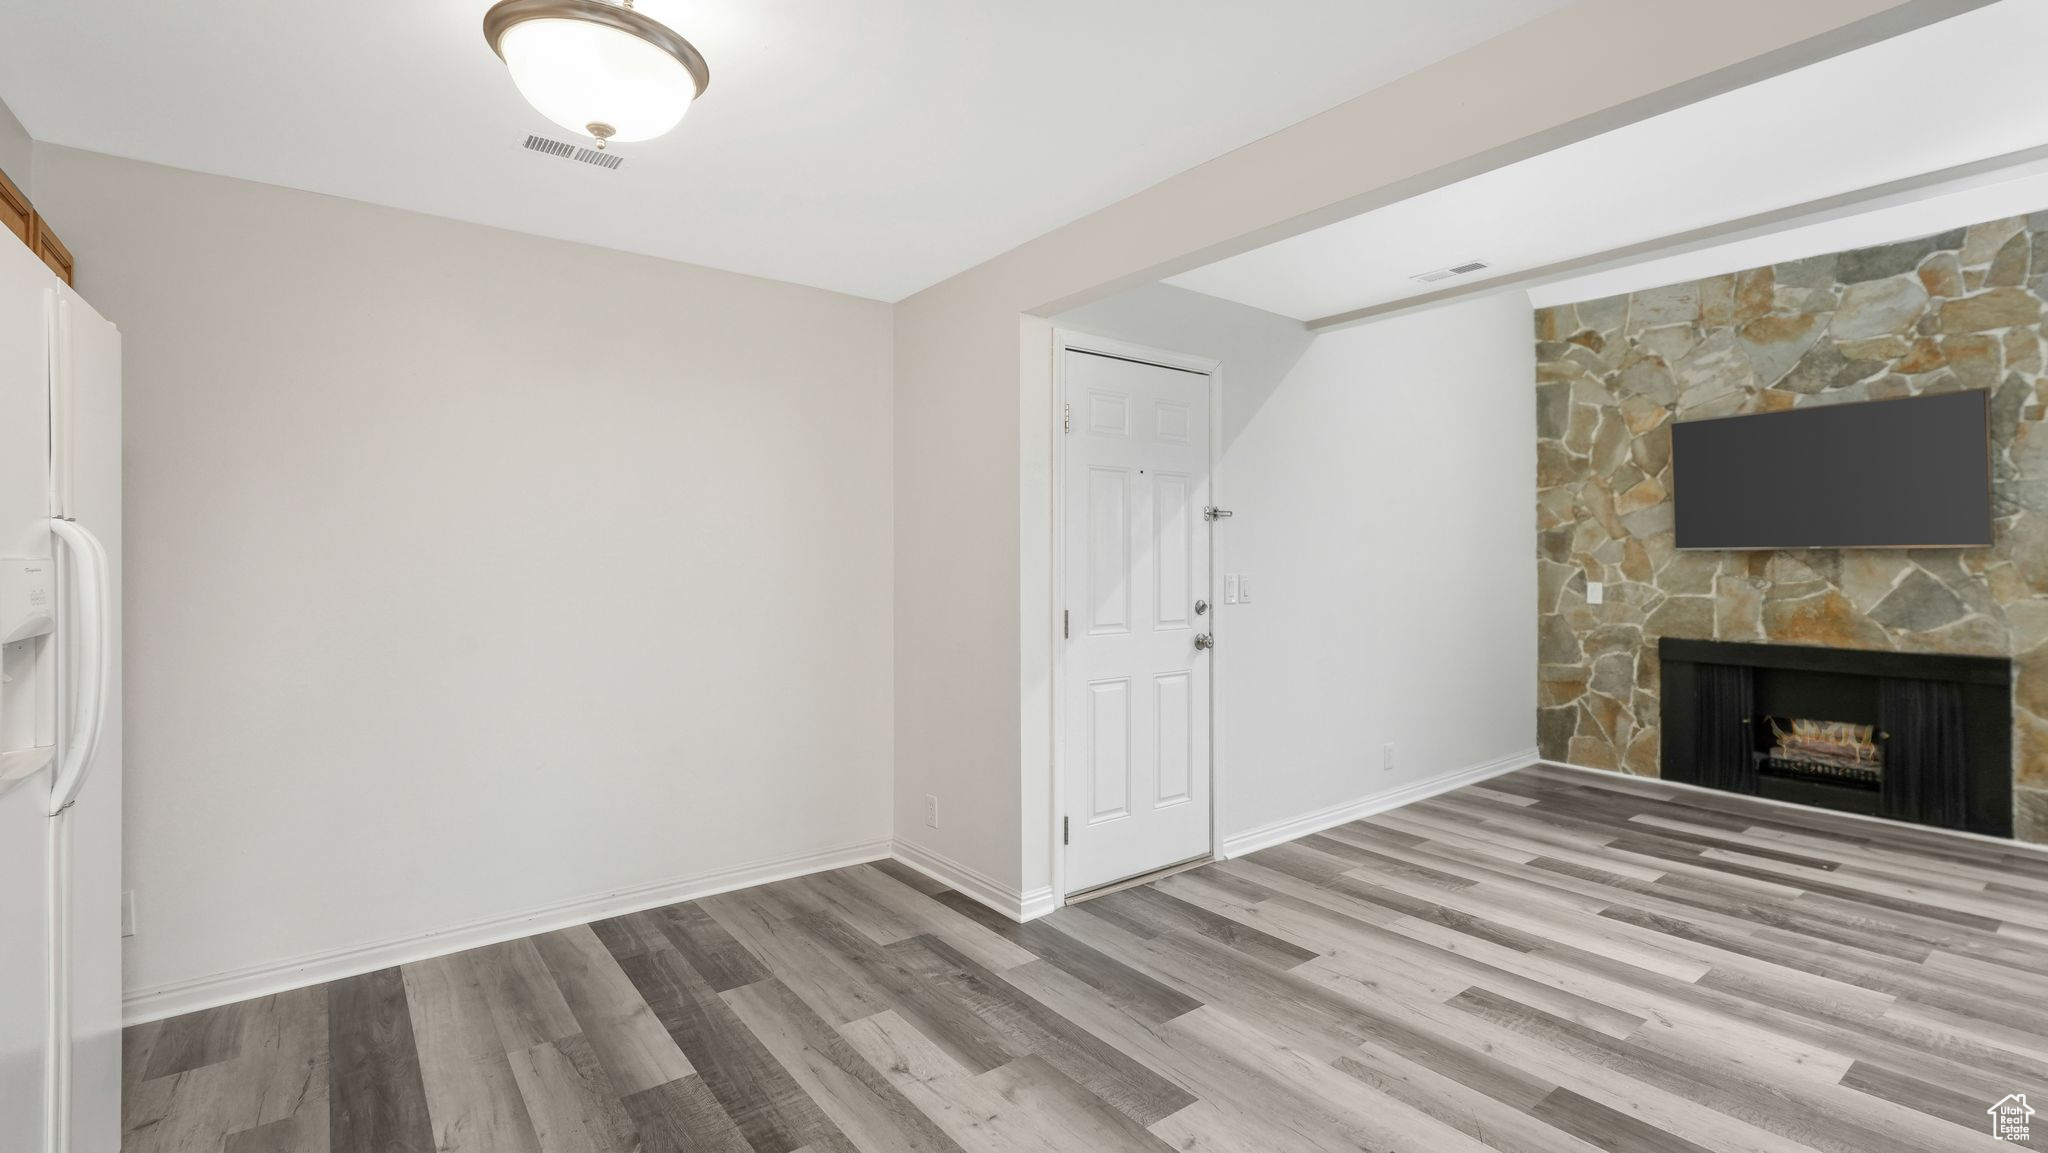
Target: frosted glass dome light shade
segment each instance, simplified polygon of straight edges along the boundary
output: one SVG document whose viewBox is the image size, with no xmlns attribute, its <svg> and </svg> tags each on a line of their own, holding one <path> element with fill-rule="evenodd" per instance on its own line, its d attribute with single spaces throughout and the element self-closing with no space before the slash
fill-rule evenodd
<svg viewBox="0 0 2048 1153">
<path fill-rule="evenodd" d="M 673 129 L 708 84 L 708 67 L 694 47 L 667 27 L 627 7 L 602 0 L 502 0 L 485 15 L 485 37 L 506 64 L 519 91 L 541 114 L 567 130 L 602 141 L 628 142 L 650 139 Z"/>
</svg>

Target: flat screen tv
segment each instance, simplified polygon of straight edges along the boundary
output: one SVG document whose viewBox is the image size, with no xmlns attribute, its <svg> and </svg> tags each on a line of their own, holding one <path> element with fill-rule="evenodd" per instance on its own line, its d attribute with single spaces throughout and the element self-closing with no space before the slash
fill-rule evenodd
<svg viewBox="0 0 2048 1153">
<path fill-rule="evenodd" d="M 1932 396 L 1802 408 L 1783 412 L 1679 422 L 1672 426 L 1672 474 L 1676 544 L 1680 549 L 1748 549 L 1988 547 L 1992 542 L 1991 478 L 1988 392 L 1973 390 Z"/>
</svg>

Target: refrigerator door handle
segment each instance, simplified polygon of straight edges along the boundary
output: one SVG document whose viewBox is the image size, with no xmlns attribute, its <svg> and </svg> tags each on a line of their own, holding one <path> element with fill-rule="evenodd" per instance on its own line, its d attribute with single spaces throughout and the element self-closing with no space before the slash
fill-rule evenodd
<svg viewBox="0 0 2048 1153">
<path fill-rule="evenodd" d="M 79 696 L 62 758 L 52 784 L 51 815 L 61 812 L 75 801 L 90 770 L 105 717 L 110 679 L 111 634 L 108 628 L 110 603 L 109 558 L 103 546 L 90 532 L 73 521 L 53 517 L 50 525 L 53 535 L 67 546 L 72 554 L 77 593 L 81 663 L 77 680 Z"/>
</svg>

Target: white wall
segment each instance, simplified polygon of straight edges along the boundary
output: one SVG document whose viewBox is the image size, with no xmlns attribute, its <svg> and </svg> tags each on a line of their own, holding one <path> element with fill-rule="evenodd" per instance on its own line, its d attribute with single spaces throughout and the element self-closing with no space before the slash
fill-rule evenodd
<svg viewBox="0 0 2048 1153">
<path fill-rule="evenodd" d="M 36 179 L 77 260 L 80 289 L 124 331 L 127 399 L 128 873 L 141 919 L 126 962 L 131 992 L 764 862 L 839 849 L 874 852 L 890 833 L 892 691 L 891 328 L 886 304 L 284 190 L 43 146 Z"/>
<path fill-rule="evenodd" d="M 1220 442 L 1227 452 L 1299 361 L 1315 337 L 1298 320 L 1170 285 L 1150 282 L 1052 317 L 1058 327 L 1221 361 L 1224 386 Z"/>
<path fill-rule="evenodd" d="M 1523 610 L 1534 601 L 1534 442 L 1532 310 L 1519 292 L 1314 336 L 1295 320 L 1169 286 L 1148 284 L 1053 318 L 1059 326 L 1222 361 L 1223 433 L 1217 499 L 1236 514 L 1215 531 L 1218 602 L 1223 572 L 1250 574 L 1255 598 L 1248 604 L 1218 606 L 1218 800 L 1224 843 L 1534 749 L 1535 633 Z M 1381 769 L 1381 745 L 1396 744 L 1396 770 Z"/>
<path fill-rule="evenodd" d="M 953 348 L 978 349 L 1003 361 L 997 374 L 1012 378 L 1018 371 L 1018 321 L 1014 312 L 984 312 L 981 327 L 959 326 L 942 334 L 951 347 L 920 346 L 921 364 L 898 375 L 894 400 L 895 437 L 914 439 L 918 450 L 896 454 L 895 496 L 897 514 L 895 613 L 921 641 L 906 649 L 899 634 L 895 669 L 897 741 L 894 830 L 904 847 L 962 880 L 980 879 L 997 899 L 1021 900 L 1017 874 L 1001 865 L 1018 860 L 1022 833 L 1014 774 L 1002 770 L 1018 761 L 1020 740 L 1017 604 L 1019 576 L 1015 507 L 1018 499 L 1017 395 L 975 388 L 945 367 Z M 923 806 L 927 793 L 939 800 L 939 827 L 925 826 Z"/>
<path fill-rule="evenodd" d="M 1686 5 L 1583 0 L 1141 192 L 899 302 L 896 309 L 897 565 L 897 834 L 916 847 L 933 849 L 1018 893 L 1035 893 L 1050 880 L 1051 840 L 1033 834 L 1050 783 L 1049 710 L 1041 645 L 1051 628 L 1050 378 L 1034 348 L 1049 326 L 1025 314 L 1052 315 L 1131 286 L 1173 274 L 1967 10 L 1980 0 L 1820 0 L 1790 7 L 1774 0 L 1721 0 L 1714 21 L 1701 23 Z M 910 807 L 923 792 L 972 797 L 988 808 L 929 831 Z M 1600 58 L 1600 68 L 1558 70 L 1553 60 Z"/>
<path fill-rule="evenodd" d="M 0 102 L 0 169 L 26 196 L 34 197 L 32 170 L 34 142 L 4 102 Z"/>
<path fill-rule="evenodd" d="M 1220 804 L 1225 846 L 1235 837 L 1534 750 L 1536 634 L 1526 611 L 1535 600 L 1533 316 L 1525 296 L 1513 292 L 1320 335 L 1256 412 L 1224 457 L 1223 476 L 1234 517 L 1219 529 L 1219 571 L 1245 573 L 1255 593 L 1250 603 L 1218 608 L 1227 661 L 1223 670 Z M 1395 769 L 1382 769 L 1382 744 L 1396 745 Z"/>
</svg>

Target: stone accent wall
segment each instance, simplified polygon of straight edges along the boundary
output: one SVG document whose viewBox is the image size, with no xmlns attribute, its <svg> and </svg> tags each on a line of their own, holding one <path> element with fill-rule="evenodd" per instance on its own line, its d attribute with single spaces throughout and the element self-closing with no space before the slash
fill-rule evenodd
<svg viewBox="0 0 2048 1153">
<path fill-rule="evenodd" d="M 2016 662 L 2014 757 L 2016 834 L 2048 844 L 2048 430 L 2042 344 L 2043 299 L 2048 297 L 2048 212 L 1883 246 L 1807 259 L 1536 312 L 1540 654 L 1539 741 L 1544 757 L 1653 777 L 1659 772 L 1658 636 L 2009 656 Z M 1961 390 L 1989 390 L 1993 423 L 1995 545 L 1990 549 L 1678 552 L 1672 536 L 1670 425 L 1672 421 Z M 1586 580 L 1606 581 L 1604 605 L 1586 604 Z"/>
</svg>

